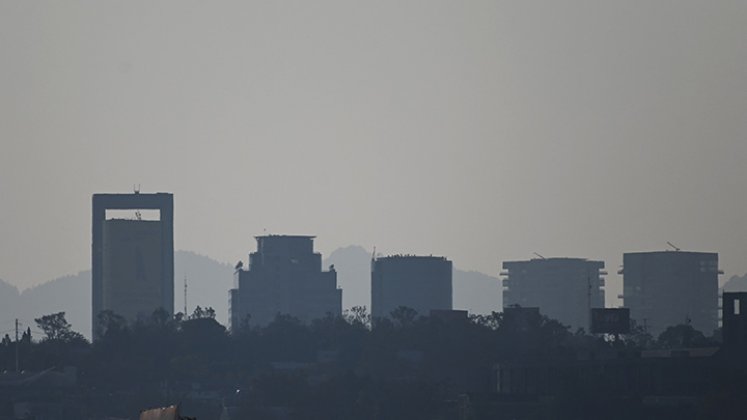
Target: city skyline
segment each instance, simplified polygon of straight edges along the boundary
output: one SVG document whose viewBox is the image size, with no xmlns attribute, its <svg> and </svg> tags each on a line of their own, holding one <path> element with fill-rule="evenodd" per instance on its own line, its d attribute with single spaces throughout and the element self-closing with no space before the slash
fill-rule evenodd
<svg viewBox="0 0 747 420">
<path fill-rule="evenodd" d="M 7 34 L 0 45 L 6 64 L 0 71 L 0 142 L 0 278 L 23 288 L 90 267 L 90 195 L 96 191 L 129 192 L 135 183 L 145 192 L 169 191 L 175 193 L 175 249 L 191 250 L 228 263 L 241 259 L 253 236 L 265 233 L 315 233 L 323 255 L 353 243 L 385 253 L 446 254 L 457 266 L 497 275 L 501 261 L 527 259 L 535 252 L 548 256 L 574 256 L 604 261 L 612 273 L 621 262 L 623 252 L 665 249 L 667 240 L 686 250 L 718 252 L 725 279 L 747 273 L 747 228 L 742 180 L 747 178 L 745 100 L 745 4 L 684 2 L 649 5 L 518 4 L 382 3 L 359 9 L 328 1 L 312 5 L 231 5 L 221 9 L 199 4 L 163 7 L 72 4 L 39 7 L 9 3 L 1 5 L 0 25 Z M 622 278 L 611 274 L 609 291 L 616 295 Z"/>
<path fill-rule="evenodd" d="M 131 0 L 123 2 L 0 1 L 0 344 L 0 419 L 221 419 L 502 420 L 743 418 L 747 408 L 747 291 L 747 1 L 662 0 L 657 2 L 472 0 L 268 1 Z"/>
</svg>

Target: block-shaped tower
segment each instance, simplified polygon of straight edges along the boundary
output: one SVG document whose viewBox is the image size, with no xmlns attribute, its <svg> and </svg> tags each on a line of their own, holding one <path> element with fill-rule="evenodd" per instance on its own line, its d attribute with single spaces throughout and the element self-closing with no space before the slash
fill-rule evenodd
<svg viewBox="0 0 747 420">
<path fill-rule="evenodd" d="M 322 271 L 322 255 L 313 251 L 313 236 L 285 235 L 257 236 L 257 251 L 249 254 L 248 270 L 237 269 L 234 279 L 235 287 L 229 292 L 230 328 L 235 331 L 245 320 L 254 326 L 264 326 L 271 322 L 279 314 L 290 315 L 306 323 L 328 315 L 340 316 L 342 312 L 342 290 L 337 288 L 337 276 L 333 266 L 327 271 Z"/>
<path fill-rule="evenodd" d="M 675 251 L 658 251 L 656 252 L 645 252 L 625 253 L 623 259 L 623 294 L 624 306 L 630 309 L 630 318 L 656 337 L 668 327 L 680 324 L 687 324 L 709 336 L 718 326 L 718 253 Z"/>
<path fill-rule="evenodd" d="M 131 194 L 93 194 L 92 229 L 92 335 L 96 339 L 99 330 L 97 321 L 99 313 L 109 310 L 124 317 L 130 321 L 149 316 L 160 307 L 173 316 L 174 301 L 173 195 L 166 193 L 145 194 L 135 193 Z M 159 220 L 119 219 L 107 219 L 106 210 L 159 210 Z"/>
<path fill-rule="evenodd" d="M 503 281 L 503 309 L 515 306 L 526 307 L 537 307 L 542 314 L 569 326 L 573 329 L 584 328 L 588 333 L 591 323 L 590 313 L 592 308 L 605 308 L 604 273 L 604 262 L 587 260 L 582 258 L 539 258 L 523 261 L 507 261 L 503 263 L 504 271 L 500 274 L 506 277 Z"/>
<path fill-rule="evenodd" d="M 395 255 L 393 256 L 375 258 L 372 262 L 371 285 L 371 314 L 374 319 L 378 318 L 387 317 L 396 309 L 401 306 L 413 309 L 421 316 L 428 316 L 433 310 L 452 310 L 452 262 L 444 257 L 435 256 Z"/>
</svg>

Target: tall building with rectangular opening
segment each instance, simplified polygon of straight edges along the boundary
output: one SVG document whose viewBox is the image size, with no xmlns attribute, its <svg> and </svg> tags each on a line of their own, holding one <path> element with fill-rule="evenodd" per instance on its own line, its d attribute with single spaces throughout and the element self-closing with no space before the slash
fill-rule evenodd
<svg viewBox="0 0 747 420">
<path fill-rule="evenodd" d="M 342 312 L 342 290 L 337 288 L 337 276 L 333 266 L 327 271 L 322 271 L 322 255 L 313 251 L 313 236 L 268 235 L 256 237 L 257 251 L 249 254 L 248 270 L 238 269 L 234 275 L 235 288 L 229 292 L 230 328 L 235 331 L 244 322 L 248 321 L 252 326 L 264 326 L 271 322 L 279 314 L 290 315 L 306 323 L 328 315 L 340 316 Z"/>
<path fill-rule="evenodd" d="M 99 328 L 97 320 L 100 313 L 108 310 L 118 314 L 130 321 L 149 316 L 160 307 L 173 316 L 174 303 L 173 195 L 166 193 L 145 194 L 136 193 L 132 194 L 93 194 L 92 234 L 92 337 L 97 338 Z M 141 220 L 137 217 L 128 219 L 107 218 L 107 210 L 158 210 L 159 220 Z"/>
<path fill-rule="evenodd" d="M 574 329 L 583 328 L 588 332 L 590 327 L 591 308 L 601 308 L 605 307 L 604 274 L 604 262 L 577 258 L 542 258 L 525 261 L 507 261 L 503 263 L 503 303 L 505 309 L 513 306 L 530 307 L 538 307 L 541 313 Z"/>
<path fill-rule="evenodd" d="M 375 258 L 372 262 L 371 285 L 371 314 L 373 318 L 387 317 L 396 309 L 401 306 L 413 309 L 421 316 L 428 316 L 432 310 L 452 310 L 452 262 L 443 257 L 428 256 L 396 255 L 385 257 Z"/>
<path fill-rule="evenodd" d="M 630 318 L 656 337 L 668 327 L 687 323 L 708 336 L 718 327 L 718 253 L 712 253 L 677 251 L 625 253 L 623 259 L 623 294 L 624 306 L 630 309 Z"/>
</svg>

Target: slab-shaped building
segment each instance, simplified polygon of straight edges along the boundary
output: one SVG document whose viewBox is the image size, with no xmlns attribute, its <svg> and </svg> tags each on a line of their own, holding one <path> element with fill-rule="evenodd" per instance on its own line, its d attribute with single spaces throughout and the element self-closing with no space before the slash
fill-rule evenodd
<svg viewBox="0 0 747 420">
<path fill-rule="evenodd" d="M 145 194 L 136 193 L 132 194 L 93 194 L 92 231 L 92 335 L 95 339 L 98 334 L 98 316 L 103 311 L 111 311 L 131 321 L 150 316 L 154 311 L 160 308 L 173 315 L 174 300 L 173 195 L 166 193 Z M 106 210 L 159 210 L 159 220 L 121 219 L 107 219 Z"/>
<path fill-rule="evenodd" d="M 279 314 L 290 315 L 306 323 L 328 315 L 340 316 L 342 312 L 342 290 L 337 287 L 337 274 L 333 267 L 326 271 L 322 270 L 322 258 L 320 253 L 313 252 L 313 236 L 267 235 L 256 237 L 258 250 L 249 255 L 248 269 L 237 269 L 234 279 L 234 287 L 229 294 L 230 327 L 233 331 L 245 322 L 253 326 L 264 326 L 271 322 Z"/>
<path fill-rule="evenodd" d="M 374 319 L 390 316 L 391 312 L 402 306 L 414 309 L 420 316 L 427 316 L 433 311 L 452 309 L 452 262 L 444 257 L 435 256 L 396 255 L 392 256 L 375 258 L 372 262 L 371 285 L 371 314 Z"/>
<path fill-rule="evenodd" d="M 624 306 L 630 309 L 630 318 L 656 337 L 668 327 L 687 323 L 708 336 L 718 327 L 718 253 L 712 253 L 677 251 L 645 252 L 625 253 L 623 259 L 623 294 Z"/>
<path fill-rule="evenodd" d="M 539 258 L 522 261 L 507 261 L 503 263 L 503 304 L 504 308 L 516 306 L 525 307 L 538 307 L 542 314 L 574 329 L 583 328 L 588 332 L 590 327 L 590 308 L 601 308 L 605 307 L 604 274 L 604 262 L 577 258 Z"/>
</svg>

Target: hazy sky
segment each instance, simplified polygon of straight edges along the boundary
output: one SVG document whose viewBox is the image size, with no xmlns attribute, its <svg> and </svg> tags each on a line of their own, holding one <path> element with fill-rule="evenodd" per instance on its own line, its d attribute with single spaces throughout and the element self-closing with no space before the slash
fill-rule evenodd
<svg viewBox="0 0 747 420">
<path fill-rule="evenodd" d="M 267 233 L 317 234 L 317 248 L 326 255 L 338 247 L 356 243 L 382 252 L 448 255 L 458 267 L 497 274 L 502 260 L 531 258 L 533 253 L 601 259 L 607 263 L 609 289 L 616 295 L 621 279 L 615 272 L 624 252 L 663 249 L 669 240 L 685 250 L 719 251 L 725 276 L 747 273 L 747 3 L 743 1 L 391 1 L 82 2 L 0 1 L 0 277 L 23 288 L 90 267 L 91 193 L 130 191 L 137 182 L 144 192 L 166 191 L 175 193 L 175 246 L 231 263 L 243 258 L 256 247 L 252 235 Z"/>
</svg>

